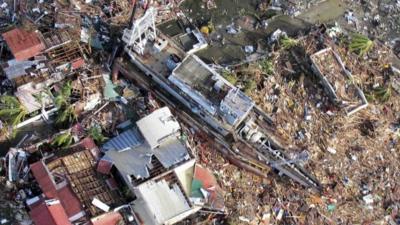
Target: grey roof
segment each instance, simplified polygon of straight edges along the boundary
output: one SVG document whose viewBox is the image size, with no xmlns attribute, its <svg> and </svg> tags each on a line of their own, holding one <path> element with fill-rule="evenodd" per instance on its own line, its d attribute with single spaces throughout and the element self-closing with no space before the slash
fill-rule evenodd
<svg viewBox="0 0 400 225">
<path fill-rule="evenodd" d="M 8 79 L 14 79 L 26 74 L 27 74 L 26 70 L 34 65 L 38 64 L 39 61 L 33 60 L 35 61 L 28 61 L 30 60 L 22 61 L 18 61 L 14 59 L 7 62 L 8 66 L 3 68 L 4 71 Z"/>
<path fill-rule="evenodd" d="M 160 162 L 164 168 L 169 168 L 174 165 L 190 158 L 186 148 L 176 137 L 172 137 L 164 141 L 159 147 L 152 149 L 143 139 L 139 133 L 135 128 L 133 128 L 124 132 L 118 136 L 112 139 L 102 146 L 105 151 L 105 159 L 113 162 L 116 167 L 124 176 L 128 175 L 132 175 L 136 178 L 148 178 L 150 175 L 148 169 L 152 167 L 151 162 L 151 157 L 154 155 Z"/>
<path fill-rule="evenodd" d="M 168 107 L 165 107 L 158 109 L 141 119 L 136 123 L 141 133 L 146 141 L 150 146 L 153 149 L 160 145 L 164 140 L 171 136 L 177 136 L 180 129 L 180 124 L 176 121 Z"/>
<path fill-rule="evenodd" d="M 189 204 L 185 198 L 184 194 L 177 184 L 175 183 L 170 186 L 165 180 L 161 180 L 157 182 L 151 181 L 147 182 L 140 185 L 135 189 L 135 193 L 138 199 L 133 202 L 133 208 L 135 212 L 139 214 L 140 218 L 144 221 L 144 224 L 151 225 L 158 225 L 165 224 L 169 220 L 192 209 Z M 185 216 L 181 217 L 184 218 Z"/>
<path fill-rule="evenodd" d="M 187 151 L 186 146 L 185 146 L 176 138 L 170 138 L 169 140 L 164 142 L 162 145 L 157 148 L 153 149 L 154 154 L 159 161 L 160 161 L 164 168 L 169 168 L 174 165 L 190 158 Z"/>
<path fill-rule="evenodd" d="M 190 55 L 182 61 L 182 63 L 174 70 L 172 75 L 178 78 L 186 84 L 190 86 L 195 89 L 200 89 L 199 92 L 204 88 L 212 88 L 214 82 L 212 78 L 216 73 L 203 62 L 195 55 Z"/>
<path fill-rule="evenodd" d="M 107 151 L 105 155 L 105 159 L 113 162 L 116 167 L 120 172 L 124 176 L 128 176 L 132 175 L 136 178 L 146 178 L 150 176 L 148 168 L 151 168 L 151 161 L 152 153 L 149 148 L 142 146 L 139 147 L 133 148 L 120 152 L 113 150 Z"/>
</svg>

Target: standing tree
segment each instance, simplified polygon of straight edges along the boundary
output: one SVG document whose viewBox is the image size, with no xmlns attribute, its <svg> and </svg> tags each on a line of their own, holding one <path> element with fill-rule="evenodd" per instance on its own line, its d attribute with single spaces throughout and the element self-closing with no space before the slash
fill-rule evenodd
<svg viewBox="0 0 400 225">
<path fill-rule="evenodd" d="M 67 81 L 63 86 L 56 96 L 53 100 L 55 105 L 58 109 L 58 111 L 56 119 L 56 124 L 60 125 L 64 125 L 69 124 L 76 120 L 75 110 L 73 105 L 71 105 L 70 98 L 72 91 L 72 86 L 70 81 Z"/>
</svg>

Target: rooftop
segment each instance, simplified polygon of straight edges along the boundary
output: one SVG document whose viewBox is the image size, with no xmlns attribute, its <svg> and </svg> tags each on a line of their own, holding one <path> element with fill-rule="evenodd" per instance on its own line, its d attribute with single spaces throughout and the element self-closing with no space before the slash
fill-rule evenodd
<svg viewBox="0 0 400 225">
<path fill-rule="evenodd" d="M 229 125 L 233 126 L 237 124 L 247 115 L 254 105 L 254 102 L 240 90 L 231 84 L 215 71 L 207 65 L 195 55 L 188 55 L 183 61 L 172 73 L 168 79 L 178 86 L 178 87 L 212 115 L 219 113 Z"/>
<path fill-rule="evenodd" d="M 103 145 L 103 149 L 106 153 L 103 159 L 113 163 L 123 176 L 125 178 L 132 176 L 136 179 L 145 179 L 150 177 L 158 165 L 165 169 L 170 168 L 190 158 L 189 154 L 186 147 L 177 137 L 180 127 L 179 123 L 174 119 L 169 109 L 165 107 L 153 112 L 137 122 L 138 129 L 135 127 L 128 130 L 113 138 Z"/>
<path fill-rule="evenodd" d="M 10 49 L 16 60 L 20 61 L 28 59 L 34 56 L 39 54 L 45 47 L 41 41 L 37 32 L 31 32 L 18 28 L 12 30 L 4 33 L 2 35 L 7 44 Z"/>
<path fill-rule="evenodd" d="M 65 211 L 59 200 L 50 200 L 46 201 L 43 201 L 39 204 L 34 207 L 30 212 L 31 217 L 34 223 L 39 225 L 71 225 L 71 224 Z"/>
<path fill-rule="evenodd" d="M 63 207 L 65 212 L 69 218 L 74 216 L 80 213 L 83 209 L 79 200 L 72 190 L 69 185 L 65 185 L 62 187 L 58 187 L 54 179 L 53 175 L 52 175 L 43 161 L 39 161 L 31 165 L 31 170 L 42 191 L 47 199 L 59 199 L 62 207 Z"/>
<path fill-rule="evenodd" d="M 147 225 L 154 225 L 165 224 L 168 220 L 172 219 L 177 216 L 192 209 L 184 194 L 178 184 L 176 183 L 169 184 L 165 179 L 158 181 L 149 181 L 140 185 L 135 189 L 135 193 L 138 199 L 134 201 L 133 207 L 135 212 L 138 213 L 139 218 Z"/>
<path fill-rule="evenodd" d="M 143 142 L 140 135 L 137 130 L 133 128 L 112 139 L 104 145 L 106 149 L 111 149 L 106 152 L 104 159 L 112 162 L 121 173 L 125 176 L 132 176 L 137 179 L 144 179 L 150 177 L 150 170 L 154 168 L 155 164 L 151 162 L 154 156 L 161 164 L 165 168 L 169 168 L 176 164 L 186 160 L 186 159 L 190 158 L 186 148 L 178 139 L 170 139 L 159 146 L 151 150 L 150 146 Z M 124 151 L 118 151 L 117 145 L 118 146 Z M 111 144 L 115 147 L 110 148 Z"/>
<path fill-rule="evenodd" d="M 41 161 L 31 164 L 31 170 L 35 178 L 47 199 L 51 199 L 55 198 L 59 199 L 69 218 L 79 219 L 86 214 L 93 216 L 99 215 L 102 211 L 91 204 L 92 200 L 96 198 L 105 203 L 110 205 L 118 203 L 118 196 L 110 190 L 105 180 L 98 176 L 95 170 L 98 156 L 91 143 L 87 138 L 79 143 L 80 147 L 71 151 L 71 153 L 65 156 L 54 156 L 46 160 L 47 162 Z M 81 205 L 85 205 L 86 213 Z"/>
<path fill-rule="evenodd" d="M 123 219 L 122 215 L 118 212 L 109 212 L 91 219 L 92 225 L 118 225 L 120 221 L 124 220 Z"/>
<path fill-rule="evenodd" d="M 239 123 L 240 119 L 245 117 L 248 114 L 255 104 L 250 97 L 246 96 L 243 92 L 238 89 L 231 89 L 222 101 L 221 100 L 220 106 L 220 110 L 224 117 L 227 123 L 233 126 Z"/>
<path fill-rule="evenodd" d="M 141 133 L 146 141 L 150 146 L 153 149 L 160 145 L 165 139 L 172 136 L 176 136 L 180 130 L 180 124 L 176 121 L 168 107 L 163 107 L 153 112 L 145 117 L 141 119 L 136 123 Z"/>
</svg>

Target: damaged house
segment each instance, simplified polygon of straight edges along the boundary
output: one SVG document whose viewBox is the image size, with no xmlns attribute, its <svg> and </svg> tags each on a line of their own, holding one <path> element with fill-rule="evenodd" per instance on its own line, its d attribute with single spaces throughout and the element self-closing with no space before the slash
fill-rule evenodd
<svg viewBox="0 0 400 225">
<path fill-rule="evenodd" d="M 45 225 L 61 224 L 66 225 L 79 222 L 87 222 L 89 218 L 97 216 L 105 212 L 108 212 L 110 207 L 119 203 L 119 198 L 117 193 L 113 191 L 108 182 L 104 179 L 98 176 L 95 168 L 100 152 L 91 138 L 86 138 L 79 142 L 69 147 L 67 156 L 62 152 L 57 155 L 53 154 L 46 157 L 41 160 L 30 165 L 31 171 L 43 194 L 27 200 L 27 204 L 31 211 L 30 212 L 32 219 L 36 224 Z"/>
<path fill-rule="evenodd" d="M 138 223 L 149 225 L 173 224 L 179 221 L 201 209 L 203 206 L 194 204 L 191 198 L 191 187 L 195 165 L 195 160 L 188 149 L 188 145 L 180 140 L 180 126 L 173 116 L 168 107 L 163 107 L 136 122 L 137 127 L 129 129 L 106 143 L 102 147 L 106 154 L 101 160 L 97 170 L 108 174 L 113 166 L 116 168 L 128 187 L 133 193 L 136 199 L 131 204 Z"/>
<path fill-rule="evenodd" d="M 312 63 L 312 70 L 320 79 L 330 99 L 335 103 L 345 109 L 347 115 L 349 116 L 367 107 L 368 106 L 368 102 L 362 90 L 357 85 L 354 80 L 352 73 L 346 68 L 340 56 L 333 49 L 328 47 L 315 53 L 310 56 Z"/>
</svg>

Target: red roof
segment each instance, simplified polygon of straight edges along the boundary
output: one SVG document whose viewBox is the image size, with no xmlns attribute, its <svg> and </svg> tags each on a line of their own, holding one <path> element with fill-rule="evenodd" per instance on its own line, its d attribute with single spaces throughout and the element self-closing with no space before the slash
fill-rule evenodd
<svg viewBox="0 0 400 225">
<path fill-rule="evenodd" d="M 55 198 L 60 199 L 62 206 L 65 207 L 66 214 L 71 217 L 84 210 L 82 209 L 81 203 L 75 194 L 68 185 L 61 188 L 61 189 L 57 190 L 55 184 L 52 179 L 46 167 L 42 161 L 37 162 L 30 165 L 32 172 L 42 191 L 47 199 Z"/>
<path fill-rule="evenodd" d="M 71 217 L 77 214 L 82 211 L 83 211 L 83 209 L 80 201 L 76 195 L 69 186 L 66 186 L 58 190 L 58 196 L 60 200 L 62 205 L 63 205 L 68 216 Z"/>
<path fill-rule="evenodd" d="M 35 32 L 30 32 L 17 28 L 2 34 L 3 37 L 15 58 L 17 60 L 25 60 L 39 54 L 42 50 L 46 49 L 44 45 L 41 41 L 37 33 Z"/>
<path fill-rule="evenodd" d="M 54 198 L 57 196 L 57 192 L 55 184 L 48 171 L 46 167 L 42 161 L 37 162 L 30 165 L 31 169 L 32 172 L 41 189 L 47 198 Z"/>
<path fill-rule="evenodd" d="M 39 204 L 30 211 L 30 215 L 32 219 L 36 225 L 71 225 L 71 224 L 66 213 L 64 209 L 58 200 L 52 200 L 52 203 L 44 201 L 40 204 Z"/>
<path fill-rule="evenodd" d="M 120 213 L 116 212 L 110 212 L 99 216 L 92 219 L 91 218 L 92 225 L 117 225 L 119 221 L 120 221 L 123 219 Z"/>
<path fill-rule="evenodd" d="M 101 159 L 98 163 L 97 168 L 97 172 L 108 175 L 109 174 L 110 174 L 111 169 L 113 165 L 113 163 L 107 160 L 103 159 Z"/>
</svg>

